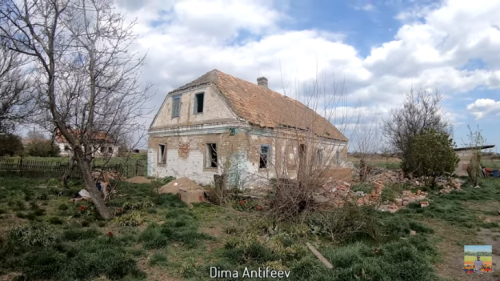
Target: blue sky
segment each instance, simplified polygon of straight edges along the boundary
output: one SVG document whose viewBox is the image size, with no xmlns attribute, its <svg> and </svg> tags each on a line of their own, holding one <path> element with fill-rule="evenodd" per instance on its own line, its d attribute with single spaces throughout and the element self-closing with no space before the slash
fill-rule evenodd
<svg viewBox="0 0 500 281">
<path fill-rule="evenodd" d="M 490 245 L 465 245 L 464 247 L 464 251 L 479 252 L 491 252 L 492 250 L 492 246 Z"/>
<path fill-rule="evenodd" d="M 480 5 L 471 1 L 449 0 L 445 1 L 417 0 L 349 0 L 343 1 L 313 0 L 209 0 L 166 1 L 162 0 L 119 0 L 120 6 L 130 17 L 138 20 L 135 30 L 139 37 L 134 49 L 148 54 L 143 77 L 144 83 L 153 83 L 157 94 L 151 105 L 156 111 L 168 92 L 195 79 L 214 68 L 252 82 L 260 75 L 266 76 L 272 89 L 293 96 L 300 91 L 299 85 L 315 80 L 319 73 L 327 86 L 321 95 L 332 96 L 340 83 L 346 87 L 340 94 L 345 98 L 341 108 L 330 109 L 359 116 L 361 125 L 347 124 L 360 130 L 379 124 L 389 113 L 391 109 L 400 107 L 409 89 L 439 90 L 444 97 L 442 115 L 454 124 L 456 144 L 461 145 L 465 141 L 468 125 L 475 129 L 478 124 L 488 142 L 500 146 L 500 131 L 497 124 L 500 117 L 500 19 L 500 1 L 486 1 Z"/>
</svg>

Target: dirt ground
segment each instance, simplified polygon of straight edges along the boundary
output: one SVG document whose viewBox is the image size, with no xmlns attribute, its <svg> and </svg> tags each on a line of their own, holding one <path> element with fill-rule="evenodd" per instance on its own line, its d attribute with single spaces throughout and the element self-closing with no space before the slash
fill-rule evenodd
<svg viewBox="0 0 500 281">
<path fill-rule="evenodd" d="M 440 241 L 437 246 L 442 258 L 444 260 L 436 265 L 436 271 L 442 277 L 448 280 L 455 281 L 468 281 L 477 280 L 500 281 L 500 229 L 496 228 L 490 229 L 480 228 L 478 232 L 476 229 L 464 229 L 436 220 L 430 220 L 426 223 L 433 228 L 437 232 L 435 234 Z M 493 251 L 493 272 L 478 274 L 465 273 L 463 269 L 464 253 L 464 245 L 492 245 Z M 483 202 L 480 204 L 466 204 L 469 209 L 474 212 L 481 211 L 496 211 L 500 210 L 500 202 Z M 498 216 L 488 215 L 480 215 L 480 219 L 486 222 L 500 222 L 500 213 Z"/>
</svg>

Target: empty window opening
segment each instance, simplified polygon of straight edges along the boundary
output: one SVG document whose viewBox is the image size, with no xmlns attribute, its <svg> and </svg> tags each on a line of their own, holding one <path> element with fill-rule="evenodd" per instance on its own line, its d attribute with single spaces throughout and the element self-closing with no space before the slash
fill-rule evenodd
<svg viewBox="0 0 500 281">
<path fill-rule="evenodd" d="M 323 149 L 319 148 L 317 151 L 317 160 L 318 164 L 323 164 Z"/>
<path fill-rule="evenodd" d="M 210 143 L 208 144 L 207 145 L 207 167 L 210 168 L 216 168 L 218 167 L 218 163 L 217 146 L 215 143 Z"/>
<path fill-rule="evenodd" d="M 260 148 L 260 155 L 259 168 L 268 168 L 268 164 L 269 159 L 270 149 L 269 145 L 261 145 Z"/>
<path fill-rule="evenodd" d="M 174 98 L 173 96 L 172 109 L 172 118 L 175 118 L 180 116 L 181 98 L 180 100 L 181 96 L 175 96 Z"/>
<path fill-rule="evenodd" d="M 70 150 L 69 146 L 65 145 L 64 147 L 64 151 L 69 151 Z"/>
<path fill-rule="evenodd" d="M 113 147 L 108 147 L 108 153 L 112 154 L 113 152 Z"/>
<path fill-rule="evenodd" d="M 197 113 L 201 113 L 203 112 L 204 104 L 204 93 L 200 93 L 195 95 L 195 108 L 194 112 Z"/>
<path fill-rule="evenodd" d="M 166 164 L 166 145 L 162 144 L 159 145 L 158 158 L 158 163 L 161 164 Z"/>
<path fill-rule="evenodd" d="M 105 147 L 101 147 L 100 150 L 101 153 L 105 153 L 106 149 Z"/>
</svg>

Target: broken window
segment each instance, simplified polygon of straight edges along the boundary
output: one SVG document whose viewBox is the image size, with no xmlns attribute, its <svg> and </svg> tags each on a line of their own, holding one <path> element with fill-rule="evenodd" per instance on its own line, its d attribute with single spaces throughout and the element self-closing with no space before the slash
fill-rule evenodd
<svg viewBox="0 0 500 281">
<path fill-rule="evenodd" d="M 100 150 L 101 153 L 105 153 L 106 149 L 105 147 L 101 147 Z"/>
<path fill-rule="evenodd" d="M 113 152 L 113 147 L 108 147 L 108 153 L 112 154 Z"/>
<path fill-rule="evenodd" d="M 166 145 L 162 144 L 159 145 L 158 158 L 158 163 L 161 164 L 166 164 Z"/>
<path fill-rule="evenodd" d="M 204 102 L 204 93 L 200 93 L 195 95 L 195 104 L 194 113 L 201 113 L 203 112 Z"/>
<path fill-rule="evenodd" d="M 64 147 L 64 151 L 69 151 L 70 149 L 68 145 L 65 145 Z"/>
<path fill-rule="evenodd" d="M 217 146 L 215 143 L 208 143 L 207 146 L 207 160 L 206 167 L 209 168 L 216 168 L 218 167 L 218 163 Z"/>
<path fill-rule="evenodd" d="M 180 116 L 181 98 L 181 96 L 179 95 L 173 97 L 172 108 L 172 118 L 175 118 Z"/>
<path fill-rule="evenodd" d="M 260 148 L 260 155 L 259 168 L 267 168 L 268 166 L 269 157 L 270 151 L 270 146 L 268 145 L 261 145 Z"/>
<path fill-rule="evenodd" d="M 336 152 L 336 159 L 337 165 L 340 165 L 341 161 L 340 163 L 341 160 L 340 159 L 340 152 L 338 149 Z"/>
<path fill-rule="evenodd" d="M 318 147 L 317 154 L 317 160 L 318 164 L 322 164 L 323 162 L 323 149 L 319 148 Z"/>
</svg>

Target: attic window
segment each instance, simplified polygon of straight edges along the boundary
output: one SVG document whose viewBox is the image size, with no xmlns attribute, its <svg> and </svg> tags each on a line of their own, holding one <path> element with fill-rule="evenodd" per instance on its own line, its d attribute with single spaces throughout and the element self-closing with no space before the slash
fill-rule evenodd
<svg viewBox="0 0 500 281">
<path fill-rule="evenodd" d="M 180 112 L 181 102 L 180 104 L 181 98 L 180 100 L 181 96 L 179 95 L 177 96 L 175 96 L 171 99 L 173 99 L 172 104 L 172 118 L 175 118 L 180 116 Z"/>
<path fill-rule="evenodd" d="M 195 103 L 194 113 L 201 113 L 203 112 L 204 104 L 204 93 L 200 93 L 195 95 Z"/>
</svg>

